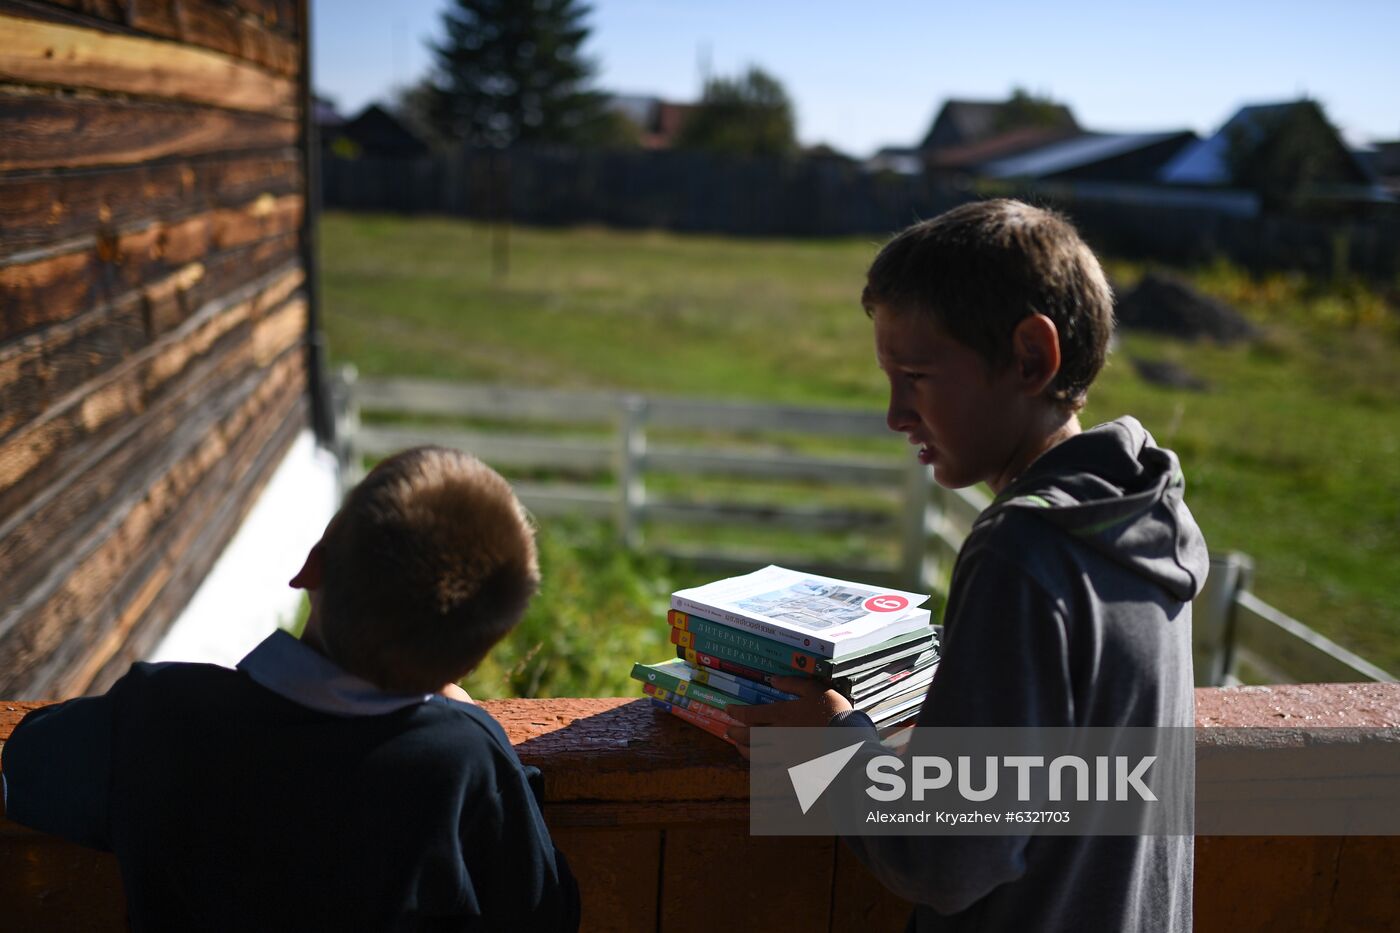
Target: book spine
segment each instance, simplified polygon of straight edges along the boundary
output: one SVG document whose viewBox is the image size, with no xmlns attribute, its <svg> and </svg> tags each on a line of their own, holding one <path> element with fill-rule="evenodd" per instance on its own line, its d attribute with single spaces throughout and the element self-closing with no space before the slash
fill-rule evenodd
<svg viewBox="0 0 1400 933">
<path fill-rule="evenodd" d="M 801 634 L 727 610 L 703 604 L 687 598 L 673 595 L 671 599 L 671 608 L 691 615 L 697 615 L 726 626 L 746 631 L 829 658 L 834 652 L 834 645 L 825 639 Z M 804 641 L 810 641 L 811 645 L 804 645 Z"/>
<path fill-rule="evenodd" d="M 697 715 L 712 719 L 721 723 L 726 727 L 739 724 L 738 722 L 722 710 L 708 705 L 691 696 L 680 696 L 654 684 L 644 684 L 643 689 L 646 694 L 656 699 L 688 709 Z"/>
<path fill-rule="evenodd" d="M 691 647 L 686 642 L 678 640 L 678 633 L 690 633 L 708 639 L 716 646 L 722 644 L 731 645 L 739 649 L 762 655 L 800 671 L 813 672 L 821 658 L 807 651 L 795 650 L 789 645 L 756 634 L 720 624 L 708 619 L 672 609 L 668 614 L 668 621 L 672 627 L 672 643 Z"/>
<path fill-rule="evenodd" d="M 750 651 L 725 643 L 718 643 L 704 636 L 694 633 L 688 633 L 693 636 L 688 640 L 690 644 L 682 646 L 678 637 L 672 640 L 680 647 L 687 647 L 704 654 L 717 655 L 740 665 L 780 676 L 804 676 L 815 675 L 821 677 L 829 676 L 831 662 L 826 659 L 820 660 L 814 668 L 798 668 L 783 661 Z"/>
<path fill-rule="evenodd" d="M 632 677 L 645 684 L 650 683 L 655 684 L 679 696 L 689 696 L 722 710 L 731 704 L 748 705 L 737 698 L 701 684 L 692 683 L 662 671 L 639 664 L 634 666 Z"/>
<path fill-rule="evenodd" d="M 701 729 L 706 732 L 731 744 L 735 743 L 726 735 L 727 727 L 719 722 L 696 715 L 689 710 L 664 701 L 653 698 L 651 701 L 654 706 Z"/>
<path fill-rule="evenodd" d="M 694 666 L 700 666 L 732 674 L 737 677 L 771 686 L 772 677 L 787 675 L 784 673 L 775 674 L 771 672 L 749 667 L 706 653 L 678 646 L 676 655 Z"/>
<path fill-rule="evenodd" d="M 704 666 L 698 666 L 692 676 L 692 680 L 700 682 L 734 695 L 751 703 L 765 703 L 795 699 L 795 695 L 783 692 L 766 684 L 743 678 L 733 674 Z"/>
</svg>

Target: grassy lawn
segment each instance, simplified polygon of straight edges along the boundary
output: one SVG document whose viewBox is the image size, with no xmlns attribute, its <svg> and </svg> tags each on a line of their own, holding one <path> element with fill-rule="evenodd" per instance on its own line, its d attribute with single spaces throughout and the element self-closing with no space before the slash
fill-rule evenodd
<svg viewBox="0 0 1400 933">
<path fill-rule="evenodd" d="M 871 240 L 754 240 L 586 229 L 510 231 L 510 275 L 492 281 L 490 232 L 461 221 L 331 214 L 321 229 L 324 321 L 333 362 L 354 362 L 365 375 L 414 375 L 525 386 L 624 388 L 657 393 L 862 407 L 883 406 L 883 378 L 874 365 L 869 325 L 857 302 L 864 270 L 879 244 Z M 1225 265 L 1190 272 L 1199 286 L 1234 303 L 1268 331 L 1254 346 L 1228 348 L 1127 334 L 1091 396 L 1086 425 L 1133 413 L 1184 461 L 1190 502 L 1213 550 L 1244 550 L 1256 560 L 1256 590 L 1263 598 L 1391 671 L 1400 671 L 1400 314 L 1372 290 L 1352 284 L 1324 287 L 1289 275 L 1254 281 Z M 623 689 L 633 653 L 664 655 L 660 616 L 666 594 L 694 573 L 641 555 L 619 555 L 604 533 L 567 525 L 546 530 L 547 593 L 500 661 L 470 684 L 484 695 L 610 692 Z M 1174 361 L 1211 383 L 1206 393 L 1160 388 L 1138 378 L 1128 358 Z M 1109 263 L 1114 279 L 1126 287 L 1142 272 L 1138 265 Z M 893 434 L 873 455 L 901 456 L 907 445 Z"/>
</svg>

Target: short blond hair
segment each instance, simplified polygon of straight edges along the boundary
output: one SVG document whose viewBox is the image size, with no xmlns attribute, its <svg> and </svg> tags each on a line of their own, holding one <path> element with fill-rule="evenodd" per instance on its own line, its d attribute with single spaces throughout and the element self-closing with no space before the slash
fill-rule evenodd
<svg viewBox="0 0 1400 933">
<path fill-rule="evenodd" d="M 381 462 L 350 494 L 323 537 L 321 636 L 328 654 L 344 669 L 389 691 L 430 692 L 457 680 L 479 664 L 493 646 L 519 622 L 540 582 L 533 527 L 506 480 L 475 457 L 443 447 L 420 447 L 401 452 Z"/>
</svg>

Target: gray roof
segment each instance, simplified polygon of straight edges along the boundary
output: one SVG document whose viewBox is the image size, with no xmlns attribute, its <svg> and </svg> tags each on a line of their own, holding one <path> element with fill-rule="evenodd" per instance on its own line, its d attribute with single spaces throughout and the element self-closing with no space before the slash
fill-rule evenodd
<svg viewBox="0 0 1400 933">
<path fill-rule="evenodd" d="M 1054 174 L 1128 153 L 1179 136 L 1188 131 L 1124 134 L 1089 133 L 985 164 L 980 169 L 981 174 L 994 178 L 1036 178 Z"/>
</svg>

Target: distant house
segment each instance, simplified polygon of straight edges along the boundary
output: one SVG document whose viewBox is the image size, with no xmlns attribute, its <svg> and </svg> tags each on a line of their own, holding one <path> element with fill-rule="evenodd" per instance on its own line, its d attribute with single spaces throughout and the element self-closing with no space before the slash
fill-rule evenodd
<svg viewBox="0 0 1400 933">
<path fill-rule="evenodd" d="M 1381 185 L 1393 195 L 1400 195 L 1400 141 L 1375 142 L 1368 150 L 1360 153 L 1360 157 L 1364 160 Z"/>
<path fill-rule="evenodd" d="M 332 126 L 322 126 L 322 140 L 323 148 L 338 156 L 352 158 L 367 156 L 394 158 L 413 158 L 429 154 L 429 146 L 388 111 L 377 104 L 371 104 L 353 118 Z"/>
<path fill-rule="evenodd" d="M 1017 90 L 1007 101 L 983 101 L 949 100 L 943 104 L 918 149 L 926 171 L 932 175 L 953 178 L 980 176 L 985 164 L 1017 155 L 1081 134 L 1082 130 L 1068 107 L 1037 99 Z"/>
<path fill-rule="evenodd" d="M 902 175 L 919 175 L 925 170 L 921 151 L 912 147 L 884 147 L 863 163 L 864 170 L 871 172 L 891 172 Z"/>
<path fill-rule="evenodd" d="M 1006 101 L 983 101 L 949 100 L 944 103 L 918 149 L 924 152 L 963 147 L 983 142 L 1010 132 L 1033 127 L 1055 132 L 1060 136 L 1077 134 L 1081 129 L 1067 106 L 1036 101 L 1022 94 L 1017 94 Z"/>
<path fill-rule="evenodd" d="M 1038 146 L 1030 150 L 981 163 L 978 167 L 981 176 L 1001 179 L 1084 181 L 1121 183 L 1154 183 L 1166 163 L 1199 138 L 1190 129 L 1166 132 L 1142 133 L 1100 133 L 1092 132 Z"/>
<path fill-rule="evenodd" d="M 1038 150 L 1046 146 L 1077 136 L 1078 132 L 1053 127 L 1025 126 L 1000 133 L 987 138 L 960 145 L 942 147 L 932 150 L 925 150 L 921 153 L 926 171 L 931 175 L 945 177 L 965 177 L 982 176 L 986 165 L 1019 155 Z"/>
<path fill-rule="evenodd" d="M 648 149 L 668 149 L 673 147 L 686 120 L 696 105 L 666 101 L 654 96 L 636 95 L 615 95 L 608 100 L 608 108 L 629 120 L 638 128 L 641 147 Z"/>
<path fill-rule="evenodd" d="M 1241 146 L 1265 153 L 1273 146 L 1298 150 L 1300 134 L 1308 134 L 1308 157 L 1312 163 L 1307 182 L 1315 191 L 1326 195 L 1368 198 L 1381 193 L 1377 177 L 1365 160 L 1349 149 L 1333 129 L 1316 103 L 1310 100 L 1243 106 L 1212 135 L 1185 147 L 1161 168 L 1158 178 L 1163 184 L 1202 187 L 1249 187 L 1249 180 L 1237 177 L 1236 158 Z M 1291 158 L 1288 152 L 1280 150 L 1279 161 Z"/>
</svg>

